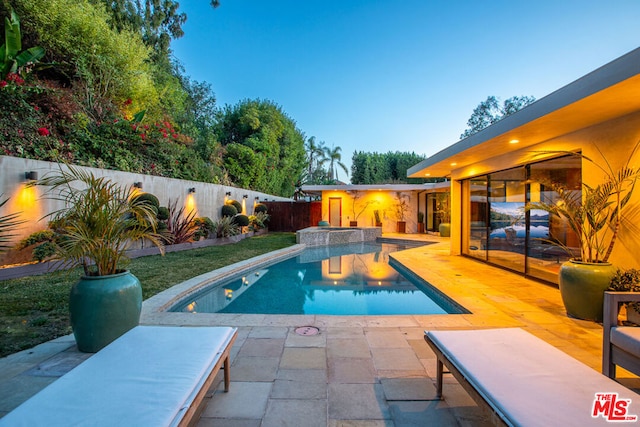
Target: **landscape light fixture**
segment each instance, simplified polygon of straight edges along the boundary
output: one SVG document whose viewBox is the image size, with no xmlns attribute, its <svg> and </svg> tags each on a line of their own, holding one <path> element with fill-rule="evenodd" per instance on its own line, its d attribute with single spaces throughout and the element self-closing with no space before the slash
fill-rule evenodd
<svg viewBox="0 0 640 427">
<path fill-rule="evenodd" d="M 189 194 L 192 194 L 196 192 L 196 191 L 195 187 L 192 187 L 188 189 Z"/>
<path fill-rule="evenodd" d="M 143 187 L 143 186 L 142 182 L 137 181 L 139 182 L 134 182 L 133 187 L 135 188 L 142 189 Z"/>
<path fill-rule="evenodd" d="M 253 199 L 256 201 L 260 200 L 259 199 L 259 196 L 257 196 Z"/>
<path fill-rule="evenodd" d="M 29 172 L 25 172 L 25 179 L 28 181 L 37 181 L 38 179 L 38 173 L 35 171 L 27 171 Z"/>
<path fill-rule="evenodd" d="M 248 197 L 249 196 L 245 194 L 244 196 L 243 194 L 243 199 L 247 199 Z"/>
<path fill-rule="evenodd" d="M 231 196 L 231 192 L 229 191 L 225 193 L 225 195 L 230 197 Z"/>
</svg>

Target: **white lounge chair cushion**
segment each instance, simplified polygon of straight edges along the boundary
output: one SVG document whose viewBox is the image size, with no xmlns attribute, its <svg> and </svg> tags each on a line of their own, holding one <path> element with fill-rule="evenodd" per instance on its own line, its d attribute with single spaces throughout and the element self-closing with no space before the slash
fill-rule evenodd
<svg viewBox="0 0 640 427">
<path fill-rule="evenodd" d="M 167 426 L 176 424 L 188 408 L 235 332 L 236 328 L 224 327 L 182 327 L 138 326 L 119 338 L 28 400 L 0 420 L 0 425 L 17 426 Z"/>
<path fill-rule="evenodd" d="M 492 406 L 519 425 L 534 426 L 573 426 L 606 425 L 604 418 L 591 418 L 595 394 L 617 392 L 621 398 L 633 399 L 629 409 L 629 415 L 640 415 L 640 396 L 533 335 L 519 328 L 458 331 L 427 331 L 430 338 L 474 387 Z"/>
<path fill-rule="evenodd" d="M 640 327 L 613 327 L 611 330 L 610 342 L 614 345 L 632 354 L 640 355 Z"/>
</svg>

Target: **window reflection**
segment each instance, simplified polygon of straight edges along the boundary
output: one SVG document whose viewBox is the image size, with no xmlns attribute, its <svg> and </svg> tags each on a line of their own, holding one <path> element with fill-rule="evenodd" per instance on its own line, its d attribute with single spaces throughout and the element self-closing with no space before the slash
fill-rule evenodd
<svg viewBox="0 0 640 427">
<path fill-rule="evenodd" d="M 557 276 L 561 263 L 579 252 L 579 239 L 562 218 L 551 217 L 545 212 L 536 210 L 526 211 L 527 202 L 554 202 L 559 199 L 557 193 L 551 190 L 552 185 L 558 185 L 581 192 L 581 159 L 572 155 L 494 173 L 467 180 L 465 186 L 469 195 L 464 218 L 463 253 L 472 257 L 557 284 Z M 552 243 L 552 241 L 562 244 L 569 249 L 568 253 Z"/>
</svg>

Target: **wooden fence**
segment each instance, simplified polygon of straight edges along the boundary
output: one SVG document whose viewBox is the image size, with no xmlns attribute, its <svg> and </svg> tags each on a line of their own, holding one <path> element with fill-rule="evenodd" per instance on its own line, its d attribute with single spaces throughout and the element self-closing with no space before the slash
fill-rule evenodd
<svg viewBox="0 0 640 427">
<path fill-rule="evenodd" d="M 293 201 L 289 202 L 263 202 L 267 205 L 270 218 L 268 225 L 270 231 L 294 232 L 298 230 L 312 226 L 316 226 L 322 218 L 321 208 L 322 203 L 318 201 L 311 202 L 303 201 Z"/>
</svg>

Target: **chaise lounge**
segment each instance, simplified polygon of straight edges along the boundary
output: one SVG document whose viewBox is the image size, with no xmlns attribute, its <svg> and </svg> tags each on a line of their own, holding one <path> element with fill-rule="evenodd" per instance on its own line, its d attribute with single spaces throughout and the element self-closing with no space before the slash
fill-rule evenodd
<svg viewBox="0 0 640 427">
<path fill-rule="evenodd" d="M 626 292 L 605 292 L 604 303 L 603 330 L 603 356 L 602 373 L 611 378 L 616 378 L 616 366 L 620 366 L 637 375 L 640 375 L 640 327 L 628 326 L 619 326 L 618 321 L 619 311 L 622 303 L 631 302 L 640 302 L 640 293 Z"/>
<path fill-rule="evenodd" d="M 228 327 L 182 327 L 138 326 L 128 332 L 32 397 L 0 420 L 0 426 L 15 426 L 182 426 L 197 422 L 200 405 L 220 369 L 224 369 L 225 392 L 229 390 L 229 352 L 237 336 L 237 329 Z"/>
<path fill-rule="evenodd" d="M 513 426 L 572 426 L 607 425 L 610 407 L 605 399 L 616 394 L 618 401 L 630 400 L 627 415 L 632 418 L 640 413 L 640 396 L 524 330 L 518 328 L 440 331 L 425 331 L 425 339 L 437 356 L 437 395 L 442 399 L 444 365 L 479 405 L 487 410 L 494 424 Z"/>
</svg>

